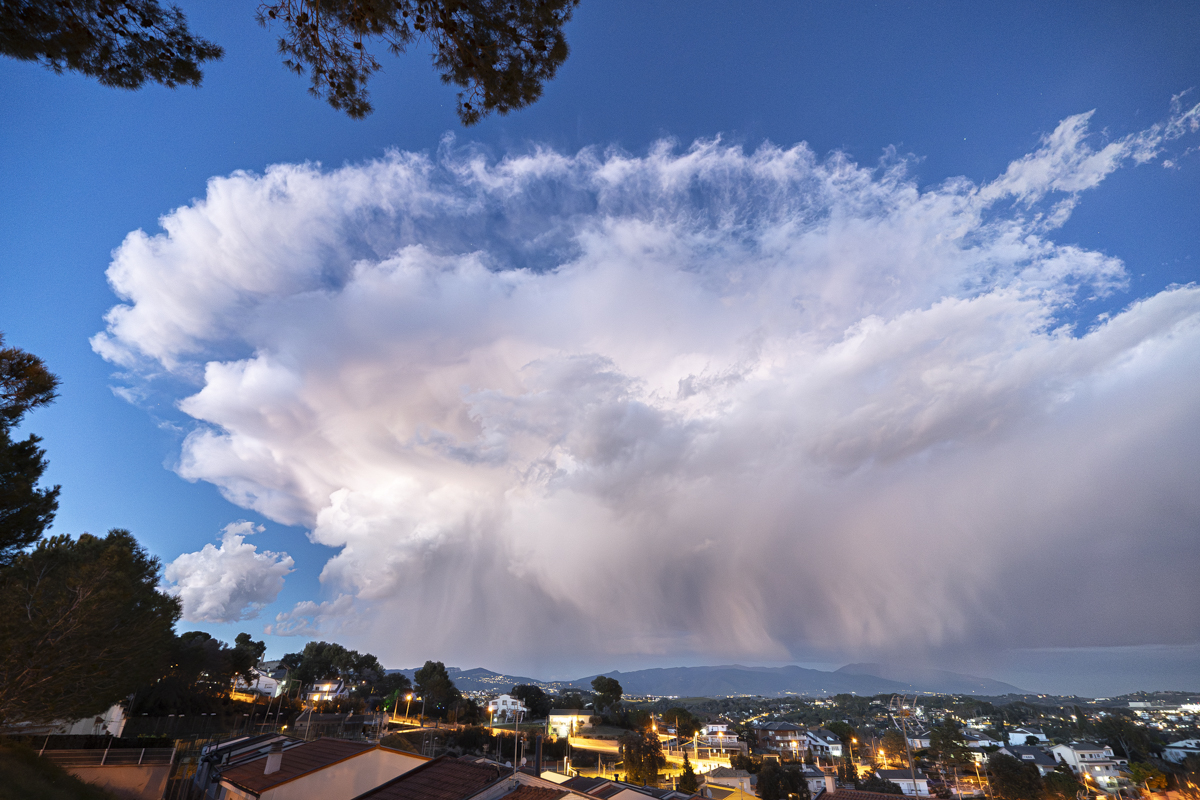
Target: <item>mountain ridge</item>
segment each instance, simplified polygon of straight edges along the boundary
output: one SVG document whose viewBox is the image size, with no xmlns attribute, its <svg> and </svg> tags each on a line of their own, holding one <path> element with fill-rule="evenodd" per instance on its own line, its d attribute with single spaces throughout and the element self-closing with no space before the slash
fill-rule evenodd
<svg viewBox="0 0 1200 800">
<path fill-rule="evenodd" d="M 626 694 L 687 697 L 713 697 L 747 695 L 784 696 L 791 695 L 820 697 L 843 693 L 870 695 L 889 693 L 927 693 L 995 696 L 1030 693 L 1001 681 L 931 668 L 918 668 L 872 663 L 851 663 L 831 672 L 792 665 L 771 667 L 731 664 L 707 666 L 653 668 L 623 672 L 617 670 L 564 681 L 549 681 L 500 673 L 480 667 L 469 669 L 447 668 L 452 679 L 462 691 L 508 691 L 516 684 L 531 684 L 554 690 L 568 688 L 588 690 L 594 678 L 601 674 L 619 680 Z M 388 671 L 404 673 L 412 678 L 417 668 Z"/>
</svg>

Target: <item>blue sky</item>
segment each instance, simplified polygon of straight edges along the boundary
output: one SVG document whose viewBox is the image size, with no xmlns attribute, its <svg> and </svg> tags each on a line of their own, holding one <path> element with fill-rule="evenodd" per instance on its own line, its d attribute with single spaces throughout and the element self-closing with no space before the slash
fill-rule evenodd
<svg viewBox="0 0 1200 800">
<path fill-rule="evenodd" d="M 349 121 L 305 93 L 305 84 L 280 68 L 271 35 L 253 24 L 251 5 L 183 3 L 195 30 L 226 46 L 226 60 L 209 68 L 201 90 L 117 92 L 75 76 L 55 76 L 33 65 L 0 61 L 0 190 L 5 200 L 0 222 L 0 327 L 9 342 L 41 355 L 64 380 L 61 400 L 30 419 L 28 427 L 45 437 L 51 460 L 49 479 L 64 486 L 56 533 L 128 527 L 166 563 L 217 540 L 224 525 L 243 519 L 265 526 L 248 541 L 261 550 L 286 551 L 296 563 L 277 598 L 252 621 L 195 623 L 224 636 L 261 627 L 304 601 L 333 601 L 345 590 L 365 606 L 354 613 L 377 620 L 397 612 L 368 609 L 387 600 L 370 588 L 339 589 L 317 577 L 337 549 L 309 542 L 304 515 L 234 505 L 221 497 L 211 470 L 192 483 L 175 473 L 185 435 L 199 424 L 175 405 L 196 390 L 178 375 L 165 380 L 103 360 L 89 343 L 118 299 L 105 280 L 113 252 L 132 230 L 158 234 L 159 218 L 206 195 L 208 179 L 242 170 L 261 175 L 272 164 L 320 164 L 325 170 L 366 165 L 392 151 L 425 154 L 435 162 L 447 134 L 460 154 L 477 147 L 492 162 L 545 149 L 570 156 L 585 148 L 613 148 L 641 160 L 664 138 L 684 154 L 693 141 L 714 139 L 750 154 L 768 142 L 786 150 L 803 141 L 819 161 L 838 150 L 869 172 L 890 149 L 907 161 L 908 181 L 925 191 L 961 175 L 978 186 L 994 180 L 1069 117 L 1094 110 L 1087 139 L 1094 149 L 1167 120 L 1173 96 L 1200 86 L 1200 59 L 1194 45 L 1200 14 L 1195 4 L 873 3 L 684 4 L 584 1 L 567 30 L 573 54 L 534 107 L 463 130 L 453 114 L 453 92 L 436 81 L 423 52 L 388 60 L 372 88 L 377 112 L 365 121 Z M 1193 136 L 1180 138 L 1156 162 L 1124 165 L 1081 194 L 1068 219 L 1047 240 L 1123 261 L 1126 279 L 1114 289 L 1051 306 L 1054 318 L 1088 328 L 1098 317 L 1197 278 L 1200 177 Z M 831 661 L 893 650 L 869 637 L 845 643 L 807 622 L 775 621 L 754 637 L 725 633 L 722 645 L 695 633 L 696 620 L 672 616 L 624 645 L 568 658 L 534 638 L 518 649 L 463 646 L 465 628 L 444 658 L 548 676 L 641 666 L 722 661 Z M 1106 672 L 1071 681 L 1094 656 L 1042 658 L 1054 636 L 1006 639 L 1006 649 L 978 662 L 982 615 L 930 636 L 929 655 L 997 677 L 1020 676 L 1028 688 L 1102 693 L 1150 686 L 1142 678 L 1200 686 L 1195 659 L 1168 655 L 1198 642 L 1199 629 L 1135 631 L 1145 623 L 1131 612 L 1111 641 L 1093 638 L 1089 645 L 1156 646 L 1145 653 L 1113 657 Z M 1171 500 L 1156 528 L 1193 532 L 1158 541 L 1153 531 L 1125 533 L 1147 542 L 1147 568 L 1158 569 L 1159 550 L 1196 562 L 1196 508 Z M 413 648 L 395 650 L 383 625 L 374 623 L 341 636 L 399 666 L 442 657 L 438 642 L 415 639 Z M 1013 614 L 1053 613 L 1053 594 L 1011 608 Z M 154 386 L 134 404 L 113 393 L 112 386 Z M 587 631 L 594 612 L 574 607 L 562 615 Z M 272 636 L 272 652 L 299 649 L 302 639 Z M 1180 420 L 1196 415 L 1196 397 L 1182 389 Z M 1156 614 L 1153 596 L 1125 603 L 1145 615 Z M 1136 472 L 1110 478 L 1125 487 L 1152 479 Z M 826 608 L 814 594 L 806 620 Z M 728 577 L 731 586 L 753 578 L 743 570 Z M 934 460 L 945 441 L 916 456 Z M 1184 109 L 1200 100 L 1195 91 L 1181 99 Z M 977 580 L 1006 581 L 1004 570 Z M 407 597 L 399 608 L 421 608 Z"/>
</svg>

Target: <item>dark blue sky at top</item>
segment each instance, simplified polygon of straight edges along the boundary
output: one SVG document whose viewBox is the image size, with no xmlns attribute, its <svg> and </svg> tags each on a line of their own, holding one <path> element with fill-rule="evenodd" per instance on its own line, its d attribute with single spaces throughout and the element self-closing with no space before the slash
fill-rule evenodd
<svg viewBox="0 0 1200 800">
<path fill-rule="evenodd" d="M 0 59 L 0 327 L 9 343 L 40 354 L 64 380 L 59 403 L 32 416 L 28 427 L 45 437 L 51 461 L 49 480 L 64 485 L 57 533 L 128 527 L 164 561 L 205 544 L 229 521 L 259 516 L 229 504 L 209 484 L 188 484 L 169 470 L 179 448 L 181 415 L 168 407 L 138 408 L 111 394 L 111 366 L 92 353 L 87 339 L 103 328 L 102 314 L 116 302 L 103 277 L 110 253 L 132 229 L 157 230 L 157 217 L 204 194 L 208 177 L 283 162 L 316 161 L 330 167 L 377 157 L 390 148 L 432 152 L 447 132 L 498 157 L 542 143 L 564 151 L 614 146 L 639 154 L 664 136 L 681 143 L 717 136 L 749 147 L 806 142 L 819 155 L 842 149 L 861 164 L 874 163 L 888 146 L 916 157 L 912 171 L 922 186 L 961 174 L 977 182 L 993 178 L 1068 115 L 1096 108 L 1092 129 L 1118 137 L 1166 118 L 1171 96 L 1200 85 L 1200 4 L 1189 2 L 1010 3 L 1006 2 L 668 2 L 584 0 L 567 30 L 573 53 L 536 106 L 464 131 L 454 114 L 454 90 L 439 83 L 420 49 L 401 59 L 381 56 L 385 71 L 371 85 L 377 112 L 364 121 L 349 120 L 306 93 L 306 82 L 281 68 L 271 33 L 253 23 L 254 2 L 181 2 L 194 30 L 224 45 L 227 58 L 208 68 L 201 90 L 119 92 L 74 75 L 56 76 L 34 65 Z M 1191 154 L 1174 170 L 1155 165 L 1120 170 L 1085 199 L 1056 238 L 1123 258 L 1132 276 L 1130 291 L 1104 301 L 1118 307 L 1172 283 L 1197 280 L 1200 166 Z M 254 543 L 319 565 L 329 553 L 269 523 Z M 318 595 L 315 569 L 290 576 L 278 606 Z"/>
</svg>

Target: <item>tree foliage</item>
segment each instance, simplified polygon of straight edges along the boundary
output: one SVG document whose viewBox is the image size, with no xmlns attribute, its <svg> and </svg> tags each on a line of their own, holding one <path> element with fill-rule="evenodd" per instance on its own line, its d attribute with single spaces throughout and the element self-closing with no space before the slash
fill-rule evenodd
<svg viewBox="0 0 1200 800">
<path fill-rule="evenodd" d="M 689 739 L 702 728 L 702 723 L 687 709 L 680 707 L 674 707 L 662 712 L 661 717 L 666 724 L 676 729 L 678 737 L 682 740 Z"/>
<path fill-rule="evenodd" d="M 617 680 L 608 676 L 600 675 L 593 679 L 591 686 L 594 694 L 593 707 L 597 713 L 608 710 L 615 710 L 623 696 L 623 689 Z"/>
<path fill-rule="evenodd" d="M 782 800 L 794 796 L 799 800 L 809 800 L 811 795 L 807 782 L 799 770 L 782 767 L 773 761 L 763 763 L 762 767 L 758 774 L 757 787 L 758 796 L 766 800 Z"/>
<path fill-rule="evenodd" d="M 562 29 L 580 0 L 313 0 L 276 0 L 259 5 L 258 20 L 262 25 L 283 24 L 284 32 L 277 43 L 286 67 L 299 74 L 309 74 L 310 92 L 356 119 L 373 111 L 366 86 L 370 77 L 382 68 L 371 50 L 381 47 L 394 55 L 401 55 L 412 45 L 423 41 L 431 47 L 433 64 L 443 82 L 460 87 L 457 112 L 464 125 L 471 125 L 493 112 L 504 114 L 531 104 L 540 96 L 545 82 L 552 78 L 569 53 Z"/>
<path fill-rule="evenodd" d="M 907 754 L 907 740 L 903 733 L 899 730 L 893 728 L 888 730 L 883 736 L 881 740 L 881 747 L 885 751 L 887 759 L 898 759 L 906 764 Z"/>
<path fill-rule="evenodd" d="M 863 791 L 877 793 L 903 795 L 903 790 L 900 785 L 875 775 L 872 775 L 867 779 L 858 783 L 858 788 Z"/>
<path fill-rule="evenodd" d="M 234 677 L 241 674 L 244 679 L 257 659 L 247 665 L 247 658 L 258 643 L 251 642 L 249 634 L 241 633 L 235 641 L 248 643 L 239 649 L 200 631 L 190 631 L 173 638 L 169 652 L 168 667 L 160 678 L 136 691 L 130 709 L 133 714 L 147 714 L 158 716 L 169 714 L 192 714 L 213 711 L 227 695 Z"/>
<path fill-rule="evenodd" d="M 1131 762 L 1130 767 L 1130 777 L 1133 783 L 1141 785 L 1151 791 L 1163 789 L 1167 787 L 1166 775 L 1158 768 L 1149 762 Z"/>
<path fill-rule="evenodd" d="M 1016 758 L 1003 754 L 997 753 L 990 756 L 988 760 L 988 771 L 994 796 L 1006 800 L 1040 800 L 1043 793 L 1043 782 L 1037 767 L 1031 763 L 1027 764 Z"/>
<path fill-rule="evenodd" d="M 620 749 L 629 781 L 646 785 L 657 785 L 659 778 L 659 772 L 666 763 L 666 759 L 662 751 L 661 742 L 653 731 L 643 728 L 627 732 L 619 740 Z"/>
<path fill-rule="evenodd" d="M 551 700 L 540 687 L 529 684 L 521 684 L 513 687 L 511 694 L 522 702 L 528 710 L 529 719 L 544 719 L 548 717 L 551 709 Z"/>
<path fill-rule="evenodd" d="M 340 644 L 321 641 L 307 643 L 302 652 L 286 654 L 280 661 L 290 669 L 289 677 L 306 685 L 320 680 L 341 679 L 350 687 L 372 686 L 384 676 L 385 671 L 375 656 L 369 653 L 362 654 L 354 650 L 348 650 Z"/>
<path fill-rule="evenodd" d="M 685 751 L 682 772 L 678 779 L 676 788 L 680 791 L 694 793 L 699 791 L 700 787 L 700 780 L 696 774 L 687 753 Z"/>
<path fill-rule="evenodd" d="M 1060 766 L 1043 777 L 1043 789 L 1048 800 L 1075 800 L 1079 791 L 1084 788 L 1072 771 L 1067 766 Z"/>
<path fill-rule="evenodd" d="M 424 665 L 413 675 L 416 689 L 424 700 L 427 709 L 432 709 L 436 712 L 444 712 L 453 704 L 461 698 L 461 694 L 449 676 L 443 662 L 426 661 Z"/>
<path fill-rule="evenodd" d="M 0 334 L 0 566 L 8 564 L 21 552 L 36 543 L 53 520 L 57 507 L 60 487 L 38 488 L 38 484 L 47 466 L 44 450 L 39 447 L 40 437 L 32 434 L 20 441 L 13 441 L 12 433 L 28 411 L 48 404 L 56 398 L 58 379 L 47 370 L 41 359 L 16 348 L 5 348 Z"/>
<path fill-rule="evenodd" d="M 182 85 L 198 86 L 202 79 L 201 64 L 222 58 L 223 48 L 191 33 L 181 10 L 172 6 L 164 8 L 157 0 L 6 0 L 0 4 L 0 53 L 17 59 L 37 62 L 59 74 L 69 69 L 97 79 L 103 85 L 134 90 L 151 81 L 172 88 Z"/>
<path fill-rule="evenodd" d="M 83 533 L 76 541 L 65 535 L 45 539 L 31 552 L 21 554 L 0 572 L 0 696 L 0 720 L 9 723 L 81 718 L 97 714 L 164 674 L 174 641 L 173 626 L 180 615 L 180 602 L 159 592 L 160 562 L 144 551 L 129 532 L 115 528 L 102 538 Z"/>
</svg>

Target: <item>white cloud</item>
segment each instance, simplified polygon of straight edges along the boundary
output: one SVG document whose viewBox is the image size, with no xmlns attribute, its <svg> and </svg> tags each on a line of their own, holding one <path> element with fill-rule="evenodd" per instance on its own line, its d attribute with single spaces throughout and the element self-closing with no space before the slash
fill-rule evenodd
<svg viewBox="0 0 1200 800">
<path fill-rule="evenodd" d="M 269 551 L 259 552 L 255 546 L 245 542 L 245 537 L 256 532 L 254 525 L 246 520 L 227 525 L 222 531 L 220 548 L 208 543 L 200 551 L 182 554 L 166 567 L 167 590 L 182 599 L 184 619 L 195 622 L 228 622 L 255 618 L 263 606 L 274 601 L 283 587 L 285 576 L 293 570 L 294 560 L 286 554 Z"/>
<path fill-rule="evenodd" d="M 275 623 L 265 626 L 264 633 L 268 635 L 289 636 L 331 636 L 355 631 L 354 600 L 350 595 L 341 594 L 333 600 L 319 603 L 312 601 L 304 601 L 297 603 L 291 611 L 276 614 Z"/>
<path fill-rule="evenodd" d="M 299 164 L 211 179 L 206 198 L 163 218 L 164 234 L 132 233 L 116 253 L 108 275 L 120 297 L 96 351 L 148 378 L 163 370 L 197 385 L 179 407 L 198 422 L 184 444 L 179 474 L 216 484 L 230 500 L 281 522 L 310 527 L 313 540 L 339 549 L 321 575 L 340 600 L 283 614 L 274 628 L 308 635 L 351 619 L 357 639 L 385 657 L 401 645 L 449 660 L 487 653 L 492 663 L 582 663 L 594 657 L 694 653 L 710 657 L 787 658 L 806 652 L 868 653 L 980 643 L 1026 647 L 1079 643 L 1100 628 L 1118 644 L 1200 637 L 1200 598 L 1181 588 L 1197 567 L 1194 450 L 1200 416 L 1200 289 L 1172 286 L 1080 331 L 1061 321 L 1089 298 L 1122 291 L 1127 277 L 1120 259 L 1053 241 L 1079 196 L 1123 163 L 1147 161 L 1197 116 L 1178 107 L 1169 123 L 1093 148 L 1085 114 L 1069 119 L 989 185 L 958 179 L 921 191 L 897 161 L 862 168 L 841 154 L 820 160 L 804 145 L 747 152 L 711 140 L 679 152 L 664 143 L 643 157 L 587 150 L 572 156 L 543 150 L 494 162 L 448 143 L 436 159 L 405 153 L 332 171 Z M 1111 595 L 1113 566 L 1135 556 L 1152 565 L 1160 580 Z M 1125 626 L 1112 621 L 1154 606 L 1153 618 Z"/>
</svg>

